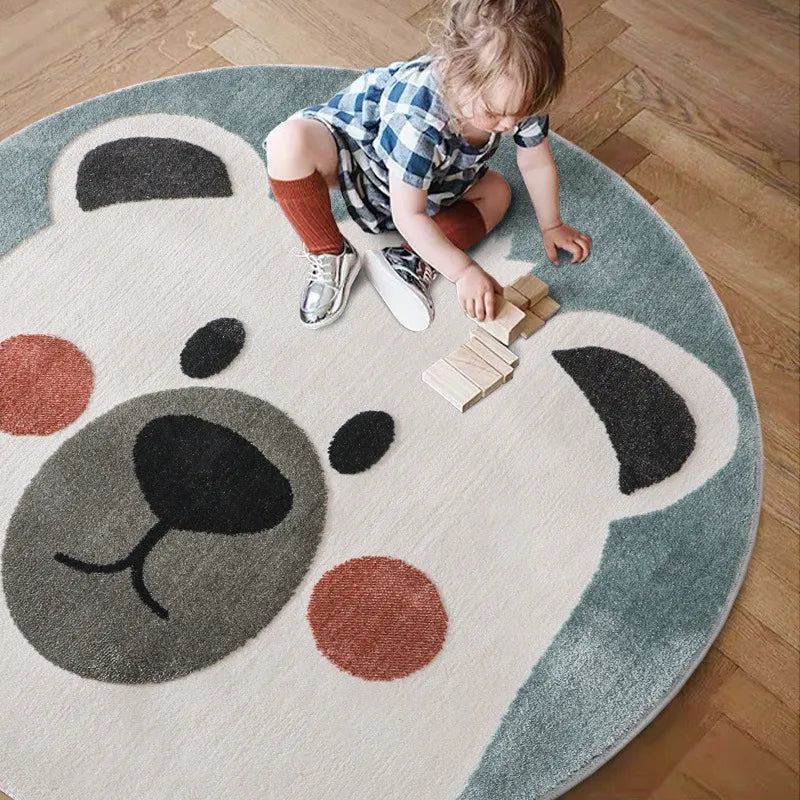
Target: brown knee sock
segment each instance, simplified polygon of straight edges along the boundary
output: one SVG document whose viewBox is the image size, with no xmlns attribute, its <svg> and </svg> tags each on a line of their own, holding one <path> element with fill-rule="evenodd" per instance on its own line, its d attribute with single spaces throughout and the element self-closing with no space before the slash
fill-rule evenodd
<svg viewBox="0 0 800 800">
<path fill-rule="evenodd" d="M 463 251 L 478 241 L 486 234 L 486 226 L 482 216 L 476 205 L 468 200 L 462 199 L 431 216 L 448 239 Z M 405 241 L 402 245 L 410 250 L 414 249 Z"/>
<path fill-rule="evenodd" d="M 269 177 L 270 186 L 279 206 L 308 249 L 312 253 L 340 253 L 345 242 L 332 213 L 329 191 L 325 178 L 316 171 L 306 177 L 290 180 L 283 180 Z"/>
</svg>

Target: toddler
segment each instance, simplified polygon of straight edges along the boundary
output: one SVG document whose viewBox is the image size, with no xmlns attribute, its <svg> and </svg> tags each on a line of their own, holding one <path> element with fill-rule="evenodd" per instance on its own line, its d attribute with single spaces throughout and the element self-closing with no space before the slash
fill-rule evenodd
<svg viewBox="0 0 800 800">
<path fill-rule="evenodd" d="M 556 247 L 571 251 L 573 264 L 589 256 L 591 238 L 562 222 L 559 209 L 557 169 L 549 147 L 547 108 L 563 87 L 565 74 L 562 15 L 555 0 L 447 0 L 441 30 L 426 55 L 369 69 L 324 104 L 302 108 L 272 130 L 264 141 L 271 190 L 278 204 L 302 240 L 310 268 L 300 302 L 300 318 L 307 327 L 327 326 L 341 315 L 362 262 L 359 255 L 338 228 L 331 210 L 329 188 L 340 188 L 348 212 L 364 231 L 398 230 L 404 238 L 403 244 L 364 253 L 364 266 L 373 285 L 400 323 L 411 330 L 424 330 L 435 316 L 429 286 L 439 272 L 455 284 L 461 309 L 476 320 L 493 319 L 495 293 L 502 294 L 502 286 L 465 252 L 503 219 L 512 195 L 507 180 L 487 166 L 504 133 L 513 131 L 516 160 L 533 204 L 548 257 L 557 264 Z"/>
</svg>

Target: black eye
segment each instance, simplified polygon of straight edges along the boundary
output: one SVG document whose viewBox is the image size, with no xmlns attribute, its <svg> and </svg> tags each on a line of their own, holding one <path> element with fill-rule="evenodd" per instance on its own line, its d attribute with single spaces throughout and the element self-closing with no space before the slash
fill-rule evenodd
<svg viewBox="0 0 800 800">
<path fill-rule="evenodd" d="M 394 438 L 394 421 L 390 415 L 381 411 L 365 411 L 357 414 L 342 425 L 332 439 L 328 450 L 331 466 L 339 472 L 345 474 L 353 474 L 365 471 L 378 462 L 388 450 Z"/>
<path fill-rule="evenodd" d="M 193 333 L 186 343 L 180 355 L 181 370 L 188 376 L 195 378 L 206 378 L 216 374 L 225 368 L 236 358 L 243 346 L 245 339 L 245 331 L 241 322 L 234 318 L 219 318 L 208 323 Z"/>
</svg>

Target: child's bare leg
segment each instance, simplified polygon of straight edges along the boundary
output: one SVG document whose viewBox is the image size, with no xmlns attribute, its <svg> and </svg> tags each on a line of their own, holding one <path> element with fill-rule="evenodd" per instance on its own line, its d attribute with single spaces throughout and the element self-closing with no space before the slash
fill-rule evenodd
<svg viewBox="0 0 800 800">
<path fill-rule="evenodd" d="M 484 221 L 487 232 L 497 225 L 504 216 L 511 202 L 511 189 L 505 178 L 494 170 L 488 170 L 483 177 L 469 188 L 461 198 L 471 201 L 478 209 Z"/>
<path fill-rule="evenodd" d="M 338 153 L 334 137 L 323 122 L 309 118 L 295 118 L 286 120 L 271 131 L 266 138 L 266 148 L 268 175 L 271 189 L 281 209 L 304 243 L 309 253 L 316 254 L 339 254 L 343 252 L 344 240 L 332 212 L 329 189 L 338 186 Z"/>
<path fill-rule="evenodd" d="M 266 148 L 269 176 L 281 180 L 292 180 L 310 175 L 315 171 L 320 173 L 330 188 L 338 188 L 338 154 L 334 137 L 323 122 L 310 118 L 295 118 L 285 120 L 273 129 L 266 138 Z"/>
</svg>

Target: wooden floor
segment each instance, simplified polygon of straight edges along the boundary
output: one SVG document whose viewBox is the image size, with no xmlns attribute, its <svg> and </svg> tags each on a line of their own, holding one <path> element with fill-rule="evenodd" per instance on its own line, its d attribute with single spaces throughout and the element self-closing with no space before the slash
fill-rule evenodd
<svg viewBox="0 0 800 800">
<path fill-rule="evenodd" d="M 679 695 L 627 748 L 565 797 L 608 798 L 791 800 L 798 797 L 798 713 L 800 706 L 798 591 L 798 243 L 798 3 L 791 0 L 561 0 L 572 39 L 568 88 L 551 113 L 552 129 L 596 155 L 628 180 L 684 238 L 707 274 L 731 317 L 751 371 L 762 419 L 765 450 L 765 494 L 758 539 L 744 587 L 720 637 Z M 365 67 L 411 57 L 426 49 L 425 26 L 436 6 L 421 0 L 0 0 L 0 139 L 51 112 L 104 92 L 161 76 L 233 64 L 302 63 Z"/>
</svg>

